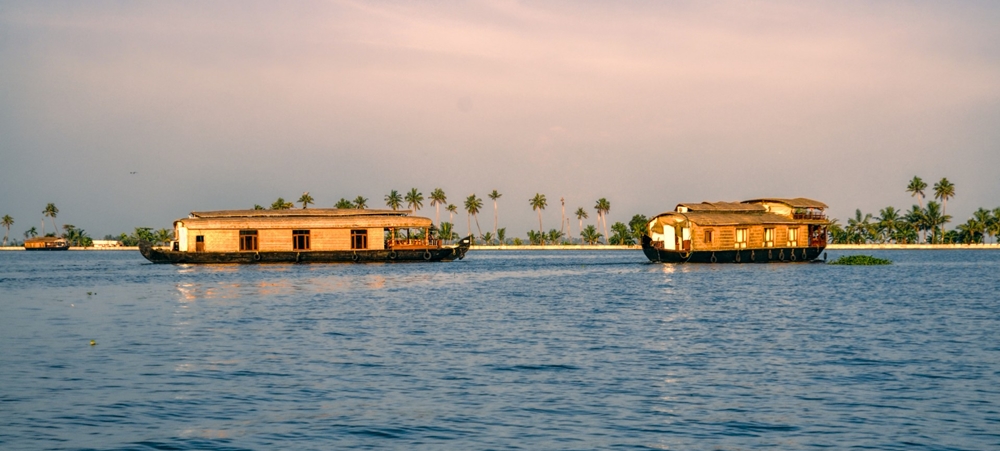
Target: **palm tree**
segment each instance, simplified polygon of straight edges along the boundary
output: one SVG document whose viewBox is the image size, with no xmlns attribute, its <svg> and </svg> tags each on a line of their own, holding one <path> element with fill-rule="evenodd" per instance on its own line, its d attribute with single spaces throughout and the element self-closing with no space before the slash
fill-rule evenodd
<svg viewBox="0 0 1000 451">
<path fill-rule="evenodd" d="M 498 209 L 497 200 L 503 195 L 494 189 L 488 196 L 494 203 L 494 235 L 497 235 L 498 219 Z"/>
<path fill-rule="evenodd" d="M 7 246 L 9 232 L 11 227 L 14 223 L 14 219 L 8 215 L 4 215 L 0 221 L 0 224 L 7 229 L 3 240 L 3 246 Z"/>
<path fill-rule="evenodd" d="M 610 211 L 610 203 L 604 198 L 600 198 L 597 202 L 594 208 L 598 211 L 598 221 L 603 223 L 605 235 L 603 236 L 608 236 L 608 231 L 607 220 L 606 216 Z"/>
<path fill-rule="evenodd" d="M 394 210 L 398 210 L 402 204 L 403 200 L 401 195 L 395 190 L 391 190 L 389 194 L 385 196 L 385 201 L 387 206 Z"/>
<path fill-rule="evenodd" d="M 156 243 L 161 244 L 166 244 L 173 240 L 173 230 L 169 230 L 164 228 L 161 228 L 154 233 L 154 237 L 156 241 Z"/>
<path fill-rule="evenodd" d="M 921 234 L 921 242 L 926 242 L 926 231 L 928 230 L 925 210 L 917 205 L 912 205 L 911 210 L 904 215 L 904 220 L 912 227 Z"/>
<path fill-rule="evenodd" d="M 929 202 L 925 211 L 925 225 L 932 233 L 933 239 L 932 241 L 940 243 L 943 242 L 943 226 L 951 220 L 951 216 L 944 214 L 941 208 L 941 205 L 936 202 Z"/>
<path fill-rule="evenodd" d="M 449 213 L 449 221 L 453 223 L 453 217 L 456 212 L 457 214 L 457 208 L 458 207 L 453 204 L 448 204 L 446 208 L 446 209 Z"/>
<path fill-rule="evenodd" d="M 870 213 L 862 215 L 861 209 L 856 209 L 856 217 L 848 219 L 848 225 L 846 229 L 849 237 L 848 239 L 851 244 L 863 244 L 867 242 L 871 236 L 871 231 L 873 227 L 871 223 L 872 217 Z"/>
<path fill-rule="evenodd" d="M 558 244 L 558 242 L 565 234 L 561 231 L 553 228 L 548 232 L 547 237 L 548 241 L 553 244 Z"/>
<path fill-rule="evenodd" d="M 539 234 L 543 233 L 542 219 L 541 212 L 545 209 L 547 205 L 547 201 L 544 195 L 538 193 L 532 198 L 528 200 L 533 209 L 538 212 L 539 224 Z M 544 236 L 541 236 L 542 244 L 544 244 Z"/>
<path fill-rule="evenodd" d="M 58 231 L 58 227 L 56 226 L 55 219 L 59 211 L 57 207 L 52 203 L 48 203 L 43 211 L 43 215 L 52 218 L 53 227 L 56 232 Z M 44 226 L 44 219 L 43 221 L 43 228 Z"/>
<path fill-rule="evenodd" d="M 909 183 L 907 187 L 906 191 L 911 193 L 911 197 L 917 197 L 921 209 L 923 208 L 922 199 L 924 196 L 924 191 L 927 187 L 927 183 L 926 183 L 919 177 L 915 176 Z"/>
<path fill-rule="evenodd" d="M 450 222 L 444 222 L 440 224 L 439 231 L 439 235 L 443 241 L 449 242 L 454 239 L 455 233 L 453 229 L 453 224 Z"/>
<path fill-rule="evenodd" d="M 348 200 L 344 198 L 342 198 L 335 204 L 334 208 L 341 209 L 351 209 L 355 208 L 355 204 Z"/>
<path fill-rule="evenodd" d="M 942 178 L 939 182 L 934 185 L 934 190 L 935 198 L 942 200 L 942 213 L 946 215 L 946 206 L 947 200 L 955 196 L 955 188 L 953 184 L 945 178 Z"/>
<path fill-rule="evenodd" d="M 368 199 L 360 195 L 354 199 L 353 203 L 353 207 L 357 209 L 363 209 L 367 208 L 367 203 Z"/>
<path fill-rule="evenodd" d="M 621 222 L 616 222 L 610 227 L 614 234 L 609 240 L 609 244 L 628 245 L 636 244 L 634 240 L 628 226 Z"/>
<path fill-rule="evenodd" d="M 564 231 L 566 230 L 567 222 L 565 212 L 565 201 L 564 197 L 560 197 L 561 208 L 560 231 Z"/>
<path fill-rule="evenodd" d="M 599 242 L 602 236 L 593 225 L 587 225 L 586 228 L 583 228 L 581 234 L 581 238 L 585 243 L 593 245 Z"/>
<path fill-rule="evenodd" d="M 447 198 L 445 192 L 440 188 L 435 188 L 430 195 L 430 205 L 436 207 L 436 222 L 440 223 L 440 206 L 447 203 Z"/>
<path fill-rule="evenodd" d="M 975 226 L 974 231 L 980 233 L 980 242 L 985 243 L 985 239 L 991 228 L 991 224 L 993 220 L 992 215 L 990 211 L 980 207 L 973 213 L 973 217 L 968 221 Z"/>
<path fill-rule="evenodd" d="M 537 245 L 542 244 L 544 238 L 542 233 L 532 230 L 527 230 L 527 234 L 530 245 Z"/>
<path fill-rule="evenodd" d="M 994 244 L 1000 239 L 1000 223 L 1000 206 L 992 211 L 991 221 L 990 221 L 988 229 L 989 234 L 994 237 Z"/>
<path fill-rule="evenodd" d="M 578 208 L 575 213 L 579 221 L 579 228 L 582 234 L 583 229 L 582 220 L 584 219 L 588 219 L 589 217 L 587 211 L 582 207 L 578 207 Z"/>
<path fill-rule="evenodd" d="M 297 202 L 302 204 L 302 208 L 305 209 L 307 208 L 308 204 L 315 204 L 314 199 L 310 196 L 309 192 L 304 192 L 301 197 L 297 200 Z"/>
<path fill-rule="evenodd" d="M 263 209 L 265 208 L 258 204 L 254 204 L 253 210 L 265 210 Z"/>
<path fill-rule="evenodd" d="M 480 237 L 482 234 L 481 229 L 478 220 L 478 213 L 483 206 L 482 199 L 478 198 L 474 193 L 466 199 L 464 204 L 469 216 L 469 233 L 471 236 L 471 218 L 475 217 L 476 222 Z"/>
<path fill-rule="evenodd" d="M 291 209 L 294 205 L 293 203 L 287 202 L 280 196 L 270 207 L 271 210 L 280 210 Z"/>
<path fill-rule="evenodd" d="M 423 205 L 422 203 L 424 199 L 423 195 L 416 188 L 412 188 L 405 196 L 406 203 L 415 214 Z"/>
<path fill-rule="evenodd" d="M 634 242 L 640 242 L 642 237 L 647 234 L 648 219 L 645 215 L 637 214 L 629 221 L 629 226 Z"/>
<path fill-rule="evenodd" d="M 32 237 L 36 237 L 38 234 L 37 230 L 35 227 L 31 227 L 31 228 L 24 232 L 25 239 L 31 238 Z"/>
<path fill-rule="evenodd" d="M 888 206 L 880 211 L 880 215 L 877 219 L 877 228 L 879 232 L 880 241 L 897 241 L 896 237 L 899 230 L 899 226 L 900 220 L 899 213 L 893 206 Z"/>
<path fill-rule="evenodd" d="M 506 238 L 506 228 L 500 228 L 498 229 L 497 230 L 497 239 L 499 244 L 505 244 Z"/>
</svg>

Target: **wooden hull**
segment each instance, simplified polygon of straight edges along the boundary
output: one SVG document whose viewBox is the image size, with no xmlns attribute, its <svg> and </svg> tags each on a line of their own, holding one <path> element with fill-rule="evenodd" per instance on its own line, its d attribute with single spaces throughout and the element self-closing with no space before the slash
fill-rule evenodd
<svg viewBox="0 0 1000 451">
<path fill-rule="evenodd" d="M 648 237 L 643 237 L 642 244 L 643 252 L 650 261 L 666 263 L 798 263 L 814 261 L 823 254 L 825 246 L 804 248 L 800 247 L 783 247 L 755 249 L 707 250 L 682 251 L 657 249 L 652 246 Z"/>
<path fill-rule="evenodd" d="M 69 250 L 70 246 L 66 245 L 64 246 L 38 247 L 25 247 L 25 251 L 64 251 Z"/>
<path fill-rule="evenodd" d="M 245 252 L 185 252 L 157 249 L 147 242 L 139 242 L 140 253 L 148 260 L 155 263 L 194 264 L 211 264 L 238 263 L 245 264 L 268 263 L 361 263 L 384 262 L 426 262 L 449 261 L 463 258 L 471 245 L 471 236 L 460 241 L 458 245 L 442 247 L 368 250 L 309 251 Z"/>
</svg>

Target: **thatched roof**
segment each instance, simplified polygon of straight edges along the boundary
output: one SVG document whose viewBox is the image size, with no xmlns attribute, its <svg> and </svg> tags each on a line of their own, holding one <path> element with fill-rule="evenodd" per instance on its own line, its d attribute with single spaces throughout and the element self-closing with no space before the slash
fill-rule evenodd
<svg viewBox="0 0 1000 451">
<path fill-rule="evenodd" d="M 677 214 L 689 220 L 693 223 L 702 226 L 745 225 L 786 224 L 798 224 L 802 222 L 783 215 L 771 213 L 728 213 L 706 212 L 690 212 L 683 214 Z"/>
<path fill-rule="evenodd" d="M 258 210 L 230 210 L 191 212 L 189 217 L 196 218 L 252 218 L 275 217 L 334 217 L 357 216 L 406 216 L 410 214 L 411 210 L 386 210 L 364 209 L 330 209 L 317 208 L 313 209 Z"/>
<path fill-rule="evenodd" d="M 825 204 L 815 200 L 799 197 L 801 198 L 762 198 L 743 201 L 744 203 L 753 204 L 765 202 L 783 203 L 793 208 L 806 208 L 825 209 L 829 207 Z"/>
<path fill-rule="evenodd" d="M 26 243 L 47 243 L 64 242 L 68 241 L 64 238 L 58 237 L 50 237 L 46 236 L 44 237 L 35 237 L 29 238 L 24 241 Z"/>
<path fill-rule="evenodd" d="M 700 211 L 723 212 L 765 212 L 766 210 L 763 206 L 738 202 L 723 202 L 684 203 L 678 204 L 677 207 L 685 207 L 692 212 Z"/>
<path fill-rule="evenodd" d="M 203 212 L 192 212 L 190 217 L 176 221 L 191 229 L 314 229 L 373 228 L 426 228 L 431 226 L 432 222 L 429 218 L 409 216 L 410 210 L 326 209 L 293 209 L 289 210 L 234 210 Z"/>
</svg>

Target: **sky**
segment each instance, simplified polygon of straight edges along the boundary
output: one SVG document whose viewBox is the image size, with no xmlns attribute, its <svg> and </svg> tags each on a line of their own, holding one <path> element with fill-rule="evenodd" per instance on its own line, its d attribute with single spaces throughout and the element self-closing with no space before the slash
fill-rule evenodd
<svg viewBox="0 0 1000 451">
<path fill-rule="evenodd" d="M 976 209 L 1000 207 L 1000 2 L 936 2 L 468 1 L 129 2 L 117 1 L 0 1 L 0 214 L 13 216 L 12 237 L 41 224 L 46 203 L 58 206 L 57 225 L 71 223 L 97 238 L 142 227 L 165 228 L 191 211 L 267 207 L 278 197 L 293 201 L 308 190 L 318 207 L 331 207 L 341 198 L 367 197 L 369 207 L 382 207 L 389 190 L 430 192 L 439 187 L 458 208 L 470 193 L 483 199 L 482 231 L 492 229 L 493 206 L 486 194 L 497 189 L 500 224 L 512 238 L 539 226 L 528 200 L 538 192 L 548 197 L 543 229 L 559 228 L 561 197 L 568 215 L 584 206 L 594 224 L 596 200 L 605 197 L 611 204 L 609 223 L 670 210 L 678 203 L 773 197 L 809 197 L 829 204 L 829 213 L 844 223 L 857 209 L 874 214 L 888 205 L 905 210 L 917 202 L 904 189 L 915 174 L 931 185 L 946 176 L 957 188 L 946 209 L 957 226 Z M 467 230 L 465 213 L 454 218 L 460 234 Z M 419 214 L 435 218 L 428 199 Z"/>
</svg>

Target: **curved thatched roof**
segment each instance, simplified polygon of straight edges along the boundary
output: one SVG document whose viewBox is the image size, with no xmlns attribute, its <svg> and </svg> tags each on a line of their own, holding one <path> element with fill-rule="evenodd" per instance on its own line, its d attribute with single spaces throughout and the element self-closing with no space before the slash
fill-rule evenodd
<svg viewBox="0 0 1000 451">
<path fill-rule="evenodd" d="M 331 209 L 291 209 L 287 210 L 231 210 L 200 212 L 192 212 L 189 217 L 177 220 L 186 227 L 194 229 L 323 229 L 348 228 L 426 228 L 431 226 L 432 222 L 429 218 L 409 216 L 411 210 Z"/>
<path fill-rule="evenodd" d="M 406 216 L 410 214 L 411 210 L 387 210 L 365 209 L 331 209 L 316 208 L 312 209 L 259 210 L 228 210 L 191 212 L 189 217 L 196 218 L 251 218 L 274 217 L 334 217 L 357 216 Z"/>
<path fill-rule="evenodd" d="M 723 212 L 755 212 L 753 211 L 765 212 L 766 210 L 763 206 L 738 202 L 721 202 L 683 203 L 676 205 L 679 207 L 686 207 L 690 212 L 700 211 Z"/>
<path fill-rule="evenodd" d="M 767 212 L 757 213 L 719 212 L 689 212 L 685 213 L 667 212 L 654 217 L 654 219 L 666 218 L 673 217 L 675 221 L 682 221 L 689 220 L 694 224 L 702 226 L 745 225 L 798 224 L 804 223 L 800 220 L 795 220 L 787 216 Z M 661 223 L 667 222 L 662 220 Z"/>
<path fill-rule="evenodd" d="M 808 208 L 825 209 L 829 207 L 825 204 L 815 200 L 799 197 L 801 198 L 766 198 L 754 199 L 743 201 L 743 203 L 754 204 L 764 202 L 769 202 L 782 203 L 794 208 Z"/>
</svg>

